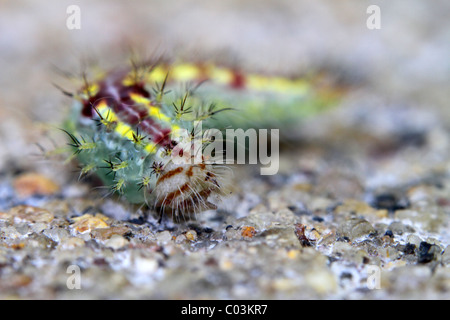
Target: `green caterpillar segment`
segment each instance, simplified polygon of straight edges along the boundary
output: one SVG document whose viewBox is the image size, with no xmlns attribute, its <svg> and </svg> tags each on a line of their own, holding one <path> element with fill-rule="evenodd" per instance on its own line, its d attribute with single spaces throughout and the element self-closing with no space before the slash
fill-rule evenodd
<svg viewBox="0 0 450 320">
<path fill-rule="evenodd" d="M 162 64 L 150 67 L 143 65 L 99 74 L 92 83 L 84 79 L 84 85 L 74 97 L 75 103 L 65 125 L 71 147 L 81 166 L 81 175 L 96 174 L 112 192 L 122 195 L 130 202 L 172 210 L 176 215 L 188 212 L 215 208 L 210 199 L 224 192 L 227 173 L 223 167 L 216 165 L 210 159 L 203 156 L 195 146 L 200 145 L 202 151 L 213 143 L 213 135 L 202 130 L 213 128 L 272 128 L 278 123 L 297 125 L 297 121 L 331 104 L 335 98 L 317 99 L 317 93 L 306 80 L 243 74 L 234 70 L 211 65 L 185 64 L 176 64 L 170 67 Z M 181 94 L 176 94 L 178 84 L 187 82 L 192 86 Z"/>
<path fill-rule="evenodd" d="M 239 70 L 219 66 L 209 63 L 176 63 L 171 65 L 163 64 L 155 66 L 146 77 L 151 84 L 160 81 L 168 82 L 167 87 L 174 88 L 181 83 L 191 83 L 193 87 L 193 97 L 199 105 L 205 101 L 213 102 L 217 105 L 224 106 L 237 110 L 239 112 L 226 112 L 209 122 L 216 127 L 230 126 L 245 129 L 252 128 L 294 128 L 298 126 L 300 121 L 328 109 L 336 104 L 346 91 L 344 87 L 329 83 L 328 75 L 323 73 L 306 77 L 290 78 L 253 73 L 246 74 Z"/>
</svg>

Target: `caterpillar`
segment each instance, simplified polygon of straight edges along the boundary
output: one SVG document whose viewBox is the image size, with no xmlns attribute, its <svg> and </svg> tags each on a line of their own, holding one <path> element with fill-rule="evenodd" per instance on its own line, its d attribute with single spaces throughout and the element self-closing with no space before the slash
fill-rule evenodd
<svg viewBox="0 0 450 320">
<path fill-rule="evenodd" d="M 163 212 L 170 211 L 177 217 L 189 212 L 198 212 L 216 207 L 212 198 L 224 194 L 229 168 L 211 161 L 198 153 L 216 141 L 197 126 L 200 121 L 203 129 L 233 127 L 237 128 L 290 126 L 296 126 L 299 119 L 309 114 L 317 112 L 334 102 L 337 94 L 318 94 L 308 80 L 250 74 L 245 74 L 239 70 L 206 63 L 155 63 L 132 63 L 131 66 L 100 73 L 90 80 L 83 76 L 83 84 L 75 94 L 65 92 L 75 99 L 63 130 L 68 136 L 69 144 L 81 167 L 80 175 L 96 174 L 112 193 L 121 194 L 131 203 L 158 208 Z M 185 85 L 184 91 L 176 92 L 180 83 Z M 201 145 L 201 150 L 193 149 L 196 144 Z"/>
<path fill-rule="evenodd" d="M 196 97 L 202 99 L 201 103 L 205 101 L 211 101 L 215 103 L 235 108 L 238 112 L 230 112 L 224 113 L 212 121 L 217 126 L 231 125 L 235 127 L 246 129 L 251 128 L 287 128 L 291 130 L 298 126 L 301 119 L 319 113 L 333 105 L 342 97 L 346 90 L 343 86 L 337 85 L 336 80 L 329 79 L 330 74 L 325 72 L 319 72 L 301 76 L 291 77 L 270 74 L 254 73 L 247 73 L 238 68 L 231 68 L 211 63 L 205 62 L 201 63 L 177 63 L 173 64 L 163 63 L 155 66 L 148 78 L 152 82 L 162 82 L 169 71 L 169 82 L 201 84 L 196 91 Z M 288 139 L 290 135 L 286 134 L 283 138 Z"/>
</svg>

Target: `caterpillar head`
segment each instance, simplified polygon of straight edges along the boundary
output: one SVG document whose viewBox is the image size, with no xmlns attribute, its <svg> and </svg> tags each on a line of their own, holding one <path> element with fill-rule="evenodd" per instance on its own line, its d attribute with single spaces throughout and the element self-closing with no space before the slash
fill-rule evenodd
<svg viewBox="0 0 450 320">
<path fill-rule="evenodd" d="M 165 209 L 171 210 L 176 216 L 183 213 L 190 212 L 198 212 L 209 209 L 216 209 L 216 205 L 207 200 L 211 197 L 217 196 L 224 192 L 227 181 L 222 173 L 224 167 L 213 164 L 207 163 L 204 156 L 195 151 L 196 142 L 203 142 L 202 138 L 196 135 L 188 135 L 183 138 L 179 136 L 172 140 L 172 145 L 156 155 L 164 161 L 157 164 L 153 163 L 153 172 L 157 174 L 158 178 L 153 191 L 156 206 Z"/>
<path fill-rule="evenodd" d="M 177 215 L 181 212 L 199 211 L 209 209 L 214 209 L 217 207 L 207 199 L 212 195 L 220 194 L 222 191 L 222 180 L 217 168 L 212 165 L 202 164 L 177 164 L 170 162 L 165 167 L 158 179 L 154 191 L 156 199 L 156 205 L 164 209 L 171 209 Z"/>
</svg>

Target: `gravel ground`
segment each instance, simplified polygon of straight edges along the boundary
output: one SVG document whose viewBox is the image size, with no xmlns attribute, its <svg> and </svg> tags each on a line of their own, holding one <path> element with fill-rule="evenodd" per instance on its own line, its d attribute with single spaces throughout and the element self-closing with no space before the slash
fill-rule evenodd
<svg viewBox="0 0 450 320">
<path fill-rule="evenodd" d="M 450 77 L 450 27 L 445 13 L 450 9 L 449 1 L 435 1 L 432 6 L 422 1 L 345 1 L 220 1 L 134 1 L 132 6 L 116 1 L 77 1 L 82 13 L 81 30 L 68 30 L 66 24 L 68 1 L 30 1 L 0 3 L 0 298 L 51 299 L 124 299 L 432 299 L 450 299 L 450 114 L 448 89 Z M 71 104 L 51 83 L 66 87 L 71 85 L 56 70 L 79 70 L 81 60 L 92 60 L 101 65 L 117 64 L 124 60 L 129 46 L 148 52 L 186 57 L 201 56 L 234 62 L 250 70 L 265 70 L 284 73 L 300 70 L 326 69 L 352 85 L 352 89 L 337 108 L 303 122 L 292 141 L 282 147 L 280 172 L 274 176 L 259 176 L 259 167 L 234 167 L 234 191 L 217 210 L 205 212 L 195 219 L 175 222 L 166 217 L 159 225 L 157 215 L 147 211 L 148 219 L 143 219 L 143 211 L 114 198 L 104 198 L 100 189 L 93 189 L 92 181 L 78 181 L 74 169 L 56 157 L 44 161 L 36 142 L 46 150 L 65 143 L 56 130 Z M 369 30 L 366 26 L 367 8 L 372 3 L 381 7 L 381 30 Z"/>
</svg>

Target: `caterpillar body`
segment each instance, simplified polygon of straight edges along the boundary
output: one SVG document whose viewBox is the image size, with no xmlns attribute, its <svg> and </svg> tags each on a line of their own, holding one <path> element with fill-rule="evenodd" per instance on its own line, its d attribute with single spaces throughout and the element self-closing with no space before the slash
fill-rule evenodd
<svg viewBox="0 0 450 320">
<path fill-rule="evenodd" d="M 292 79 L 254 75 L 246 75 L 240 71 L 208 64 L 193 64 L 183 63 L 170 65 L 163 63 L 138 65 L 101 74 L 91 81 L 84 80 L 84 84 L 78 92 L 72 95 L 75 100 L 64 129 L 69 138 L 69 143 L 81 166 L 81 175 L 95 173 L 112 192 L 123 195 L 129 202 L 172 211 L 175 217 L 187 212 L 197 212 L 215 207 L 210 198 L 224 193 L 228 168 L 209 162 L 205 159 L 196 157 L 196 151 L 185 145 L 192 146 L 192 142 L 201 142 L 203 147 L 212 141 L 201 132 L 197 132 L 196 123 L 201 121 L 204 128 L 230 127 L 247 128 L 256 126 L 269 128 L 281 124 L 295 126 L 304 115 L 317 112 L 335 100 L 333 95 L 321 95 L 320 100 L 308 81 L 301 79 Z M 190 84 L 182 94 L 174 93 L 179 83 Z M 173 153 L 189 160 L 182 163 L 174 160 Z M 188 132 L 188 137 L 177 134 L 181 131 Z"/>
<path fill-rule="evenodd" d="M 209 122 L 218 127 L 231 126 L 244 129 L 253 128 L 285 128 L 291 131 L 298 127 L 300 120 L 323 111 L 336 103 L 347 89 L 343 86 L 338 85 L 328 72 L 319 72 L 299 77 L 288 77 L 270 74 L 254 73 L 246 73 L 238 68 L 231 68 L 209 63 L 179 63 L 177 64 L 158 64 L 149 74 L 148 79 L 151 83 L 164 81 L 165 77 L 169 72 L 168 83 L 185 83 L 202 84 L 196 89 L 194 98 L 201 100 L 196 103 L 212 102 L 235 109 L 239 112 L 225 112 Z M 290 134 L 285 134 L 283 138 L 288 139 Z"/>
</svg>

